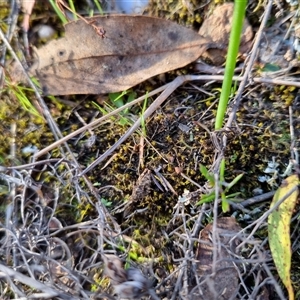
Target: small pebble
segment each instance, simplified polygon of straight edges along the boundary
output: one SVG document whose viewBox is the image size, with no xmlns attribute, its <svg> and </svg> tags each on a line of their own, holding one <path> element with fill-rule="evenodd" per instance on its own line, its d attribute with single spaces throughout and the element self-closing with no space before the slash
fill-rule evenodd
<svg viewBox="0 0 300 300">
<path fill-rule="evenodd" d="M 50 26 L 46 25 L 41 25 L 38 30 L 37 32 L 40 39 L 46 40 L 51 39 L 51 37 L 55 34 L 55 30 Z"/>
</svg>

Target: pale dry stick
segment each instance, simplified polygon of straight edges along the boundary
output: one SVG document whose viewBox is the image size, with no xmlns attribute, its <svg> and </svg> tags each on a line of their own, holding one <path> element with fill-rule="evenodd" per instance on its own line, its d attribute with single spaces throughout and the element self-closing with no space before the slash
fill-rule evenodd
<svg viewBox="0 0 300 300">
<path fill-rule="evenodd" d="M 84 126 L 88 124 L 85 122 L 85 121 L 80 115 L 77 111 L 74 111 L 74 113 L 75 115 Z M 91 136 L 91 137 L 95 136 L 95 135 L 91 128 L 88 129 L 88 130 Z"/>
<path fill-rule="evenodd" d="M 273 191 L 265 193 L 264 194 L 253 197 L 248 199 L 241 202 L 239 202 L 239 206 L 240 205 L 244 207 L 245 207 L 259 203 L 267 200 L 274 196 L 275 192 L 276 191 Z"/>
<path fill-rule="evenodd" d="M 184 299 L 188 299 L 188 294 L 189 282 L 188 277 L 189 279 L 188 272 L 188 262 L 189 262 L 191 258 L 190 254 L 192 253 L 187 249 L 187 244 L 186 240 L 183 244 L 182 248 L 183 248 L 185 255 L 184 259 L 182 263 L 183 274 L 182 283 L 182 288 L 180 293 L 178 294 Z M 188 244 L 190 244 L 190 240 L 189 239 Z"/>
<path fill-rule="evenodd" d="M 187 180 L 191 183 L 197 187 L 199 188 L 197 189 L 201 189 L 203 187 L 189 177 L 182 172 L 180 172 L 180 176 Z"/>
<path fill-rule="evenodd" d="M 145 138 L 143 133 L 140 137 L 139 150 L 139 157 L 138 168 L 138 172 L 140 171 L 140 167 L 143 171 L 144 167 L 144 152 Z"/>
<path fill-rule="evenodd" d="M 85 174 L 91 170 L 95 167 L 101 162 L 109 156 L 128 138 L 140 127 L 142 121 L 150 117 L 176 89 L 184 83 L 188 81 L 198 80 L 217 79 L 224 78 L 224 76 L 220 76 L 190 75 L 186 75 L 182 76 L 179 76 L 172 81 L 172 82 L 168 84 L 165 90 L 156 99 L 148 108 L 145 112 L 142 117 L 140 117 L 122 137 L 110 148 L 99 157 L 93 162 L 83 171 L 78 175 L 80 176 Z M 238 80 L 238 77 L 234 77 L 234 80 Z M 300 82 L 299 85 L 300 87 Z"/>
<path fill-rule="evenodd" d="M 143 120 L 144 120 L 151 116 L 173 92 L 175 90 L 186 81 L 186 76 L 178 76 L 174 81 L 170 83 L 160 96 L 159 95 L 156 99 L 148 108 L 144 113 L 131 127 L 114 145 L 98 158 L 90 165 L 83 171 L 78 175 L 80 176 L 86 173 L 91 170 L 101 162 L 107 157 L 111 155 L 119 146 L 139 128 Z"/>
<path fill-rule="evenodd" d="M 215 196 L 213 209 L 213 213 L 214 219 L 213 218 L 212 237 L 213 250 L 212 265 L 212 274 L 216 274 L 216 272 L 217 262 L 220 242 L 219 239 L 219 233 L 217 225 L 218 219 L 218 209 L 219 205 L 218 201 L 220 193 L 220 190 L 218 182 L 219 182 L 219 172 L 214 173 L 215 187 Z M 220 154 L 220 162 L 222 157 L 223 159 L 223 150 Z"/>
<path fill-rule="evenodd" d="M 293 123 L 293 110 L 291 104 L 289 107 L 289 117 L 290 133 L 291 144 L 290 149 L 291 153 L 291 157 L 294 161 L 294 151 L 293 151 L 295 143 L 295 133 Z"/>
<path fill-rule="evenodd" d="M 181 286 L 182 278 L 184 274 L 184 263 L 181 263 L 179 267 L 177 268 L 178 272 L 178 275 L 175 286 L 173 289 L 173 291 L 172 296 L 170 300 L 175 300 L 178 294 L 179 292 L 180 294 Z M 174 273 L 176 271 L 175 269 Z"/>
<path fill-rule="evenodd" d="M 163 86 L 151 92 L 150 92 L 146 95 L 142 96 L 131 102 L 126 104 L 119 108 L 101 117 L 71 133 L 59 140 L 46 147 L 33 155 L 34 158 L 37 158 L 43 155 L 44 155 L 53 149 L 59 146 L 63 143 L 83 132 L 90 129 L 94 128 L 105 120 L 112 116 L 117 114 L 125 109 L 130 107 L 142 101 L 147 97 L 150 97 L 158 93 L 163 91 L 169 84 L 167 84 Z"/>
<path fill-rule="evenodd" d="M 13 278 L 18 281 L 29 286 L 29 287 L 33 288 L 37 290 L 44 291 L 41 293 L 31 294 L 31 299 L 44 299 L 42 298 L 48 299 L 54 297 L 58 297 L 62 299 L 74 299 L 74 297 L 68 295 L 59 290 L 56 290 L 34 279 L 12 269 L 1 264 L 0 265 L 0 278 L 6 277 Z"/>
<path fill-rule="evenodd" d="M 0 27 L 0 37 L 10 52 L 14 59 L 20 66 L 30 86 L 34 91 L 37 98 L 42 108 L 44 116 L 46 117 L 47 122 L 50 127 L 55 138 L 58 142 L 57 146 L 60 146 L 63 142 L 72 160 L 76 166 L 79 171 L 81 171 L 80 166 L 75 157 L 69 146 L 66 142 L 67 140 L 63 138 L 62 134 L 56 123 L 52 117 L 50 112 L 47 106 L 25 69 L 14 51 L 5 37 Z M 93 185 L 87 177 L 88 176 L 82 176 L 89 189 L 96 199 L 101 202 L 101 200 L 98 194 Z M 120 233 L 120 229 L 119 225 L 111 216 L 104 205 L 102 205 L 103 214 L 107 217 L 108 216 L 114 225 L 115 229 Z M 37 159 L 41 155 L 46 153 L 50 150 L 46 151 L 41 151 L 33 155 L 33 160 Z M 63 154 L 65 152 L 61 149 Z M 88 200 L 92 203 L 91 199 Z"/>
<path fill-rule="evenodd" d="M 282 85 L 291 86 L 300 87 L 300 85 L 299 78 L 289 78 L 292 80 L 286 80 L 277 78 L 277 79 L 262 77 L 253 77 L 255 78 L 251 78 L 251 82 L 261 83 L 265 84 Z M 238 79 L 235 78 L 237 77 L 233 77 L 233 80 L 240 81 L 244 80 L 243 79 L 243 77 L 241 77 Z"/>
<path fill-rule="evenodd" d="M 291 174 L 293 167 L 294 167 L 296 171 L 296 173 L 299 167 L 299 162 L 297 158 L 298 157 L 298 153 L 296 148 L 295 147 L 295 134 L 293 124 L 293 110 L 291 104 L 289 107 L 289 116 L 290 138 L 291 142 L 290 147 L 291 157 L 289 161 L 289 163 L 281 177 L 285 177 Z"/>
<path fill-rule="evenodd" d="M 206 204 L 204 203 L 201 207 L 201 209 L 197 215 L 197 218 L 193 225 L 192 233 L 191 236 L 194 237 L 198 237 L 200 232 L 203 228 L 204 227 L 202 221 L 204 217 L 204 208 Z M 190 250 L 192 250 L 191 248 Z"/>
<path fill-rule="evenodd" d="M 6 211 L 6 215 L 7 219 L 6 218 L 6 223 L 10 228 L 13 224 L 17 224 L 18 222 L 17 217 L 18 213 L 17 213 L 15 204 L 16 202 L 16 196 L 17 186 L 15 182 L 12 182 L 10 191 L 9 196 L 11 202 L 10 206 L 12 207 Z M 11 125 L 11 136 L 12 136 L 11 140 L 10 151 L 10 156 L 14 159 L 12 160 L 16 160 L 16 124 L 14 121 Z M 13 247 L 13 256 L 14 266 L 19 265 L 17 264 L 16 263 L 17 257 L 16 253 L 16 249 L 17 248 Z M 16 176 L 17 175 L 15 170 L 12 170 L 11 173 L 12 177 L 17 179 Z M 23 199 L 22 197 L 22 202 L 20 203 L 23 203 Z"/>
<path fill-rule="evenodd" d="M 0 166 L 0 172 L 4 172 L 7 170 L 22 170 L 35 167 L 35 166 L 42 165 L 46 164 L 55 163 L 59 164 L 64 162 L 70 164 L 72 164 L 72 162 L 61 158 L 52 158 L 54 159 L 50 159 L 37 161 L 27 164 L 5 167 L 7 166 Z"/>
<path fill-rule="evenodd" d="M 276 279 L 275 278 L 271 271 L 269 267 L 266 263 L 262 263 L 261 266 L 261 267 L 267 274 L 268 278 L 271 278 L 271 283 L 269 280 L 269 285 L 272 284 L 275 288 L 277 294 L 280 298 L 280 300 L 286 300 L 286 297 L 285 297 L 283 292 L 279 284 L 278 285 L 278 280 Z"/>
<path fill-rule="evenodd" d="M 182 238 L 183 236 L 184 240 L 182 247 L 183 253 L 185 253 L 183 263 L 183 270 L 184 274 L 183 279 L 183 286 L 182 291 L 179 295 L 184 299 L 188 299 L 189 290 L 188 269 L 188 263 L 189 261 L 190 263 L 193 258 L 194 254 L 193 250 L 194 246 L 194 242 L 192 237 L 191 232 L 188 228 L 187 222 L 190 222 L 191 219 L 187 219 L 188 214 L 185 213 L 184 207 L 184 205 L 181 213 L 182 217 L 183 229 L 184 233 L 183 231 Z M 174 233 L 177 234 L 177 232 Z"/>
<path fill-rule="evenodd" d="M 63 136 L 53 118 L 52 117 L 50 112 L 46 104 L 38 91 L 36 87 L 30 78 L 24 67 L 13 49 L 12 48 L 5 36 L 3 32 L 0 27 L 0 37 L 3 41 L 5 45 L 8 49 L 16 62 L 20 65 L 22 71 L 30 87 L 33 89 L 36 96 L 42 109 L 42 113 L 45 117 L 51 129 L 53 134 L 58 141 L 58 135 L 61 139 Z M 71 155 L 72 153 L 68 147 L 66 143 L 66 147 L 70 153 Z"/>
<path fill-rule="evenodd" d="M 24 14 L 23 17 L 23 21 L 21 26 L 23 33 L 23 43 L 25 55 L 26 57 L 30 57 L 30 49 L 28 37 L 28 33 L 30 25 L 29 26 L 30 21 L 30 17 L 32 13 L 33 8 L 35 3 L 35 0 L 23 0 L 22 3 L 22 9 Z"/>
<path fill-rule="evenodd" d="M 146 95 L 142 96 L 135 100 L 125 105 L 86 125 L 55 142 L 36 153 L 33 156 L 35 159 L 45 154 L 64 143 L 75 136 L 85 131 L 98 125 L 105 120 L 114 115 L 122 111 L 126 108 L 128 108 L 142 101 L 147 97 L 150 97 L 158 93 L 164 91 L 168 87 L 174 83 L 171 82 L 151 92 Z M 296 81 L 276 79 L 264 78 L 252 78 L 253 83 L 254 82 L 270 84 L 279 85 L 293 86 L 300 87 L 300 82 L 295 80 Z M 178 79 L 177 78 L 186 77 L 186 79 L 182 81 L 183 83 L 186 81 L 209 81 L 207 80 L 216 81 L 222 81 L 225 77 L 222 75 L 187 75 L 183 76 L 178 76 L 174 81 Z M 242 81 L 243 77 L 234 76 L 232 80 L 238 81 Z M 136 123 L 131 126 L 138 129 L 139 125 L 138 126 Z M 102 161 L 105 158 L 110 155 L 110 153 L 100 160 Z M 152 104 L 156 103 L 157 98 Z M 85 169 L 85 173 L 87 172 Z M 127 133 L 124 134 L 127 135 Z M 121 145 L 121 143 L 118 144 Z"/>
<path fill-rule="evenodd" d="M 7 41 L 11 41 L 12 38 L 16 29 L 17 24 L 19 15 L 18 4 L 16 0 L 11 0 L 10 7 L 10 14 L 7 19 L 9 24 L 8 23 L 8 28 L 6 33 Z M 5 65 L 7 47 L 3 46 L 1 46 L 1 51 L 2 53 L 0 61 L 0 65 L 3 66 Z M 0 70 L 0 86 L 2 89 L 4 82 L 4 71 L 2 67 Z"/>
<path fill-rule="evenodd" d="M 280 22 L 279 26 L 283 24 L 285 22 L 290 18 L 292 18 L 292 20 L 286 33 L 283 39 L 286 40 L 288 39 L 293 28 L 295 28 L 295 24 L 297 21 L 299 13 L 299 9 L 298 7 L 297 11 L 292 12 L 287 16 Z"/>
<path fill-rule="evenodd" d="M 184 76 L 179 76 L 166 86 L 166 88 L 161 95 L 157 97 L 155 101 L 150 105 L 143 115 L 143 116 L 138 119 L 131 127 L 114 145 L 98 158 L 90 165 L 83 171 L 78 175 L 81 176 L 85 174 L 91 170 L 101 162 L 109 156 L 128 138 L 140 127 L 142 118 L 145 120 L 153 114 L 174 91 L 175 90 L 184 83 L 188 81 L 201 80 L 223 80 L 224 76 L 217 76 L 195 75 L 182 75 Z M 242 78 L 236 76 L 232 79 L 239 81 L 243 80 L 243 76 Z M 265 81 L 260 78 L 254 79 L 252 81 L 261 82 Z M 266 82 L 270 83 L 272 82 L 276 82 L 276 80 L 272 80 L 266 79 Z M 281 85 L 283 81 L 278 81 Z M 300 87 L 300 82 L 296 85 Z M 288 81 L 284 81 L 286 83 L 291 83 Z M 124 109 L 125 105 L 121 108 Z M 65 137 L 68 138 L 69 136 Z"/>
<path fill-rule="evenodd" d="M 275 203 L 273 207 L 268 210 L 258 219 L 257 220 L 241 230 L 239 233 L 240 234 L 244 232 L 248 229 L 254 226 L 254 224 L 256 224 L 255 226 L 249 235 L 247 235 L 247 239 L 246 239 L 239 245 L 238 245 L 237 249 L 241 249 L 247 242 L 255 233 L 257 230 L 273 211 L 277 209 L 283 202 L 284 201 L 295 192 L 298 188 L 299 187 L 295 186 L 289 191 L 281 198 Z M 230 242 L 232 242 L 235 237 L 233 237 Z"/>
</svg>

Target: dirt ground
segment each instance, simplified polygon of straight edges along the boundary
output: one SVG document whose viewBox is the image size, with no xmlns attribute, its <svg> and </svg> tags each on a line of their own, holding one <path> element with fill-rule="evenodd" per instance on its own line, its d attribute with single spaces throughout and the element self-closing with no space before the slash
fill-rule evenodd
<svg viewBox="0 0 300 300">
<path fill-rule="evenodd" d="M 225 1 L 174 1 L 152 0 L 143 14 L 167 19 L 208 35 L 208 29 L 214 27 L 221 33 L 219 38 L 214 31 L 209 37 L 226 46 L 209 50 L 198 60 L 182 68 L 153 77 L 131 88 L 117 101 L 113 100 L 121 94 L 44 96 L 40 87 L 35 92 L 24 83 L 18 84 L 14 80 L 14 52 L 28 68 L 34 59 L 34 47 L 39 48 L 50 40 L 64 36 L 64 26 L 48 1 L 42 4 L 37 0 L 29 19 L 27 34 L 22 29 L 27 16 L 18 7 L 17 1 L 0 1 L 1 31 L 5 33 L 11 49 L 0 38 L 2 71 L 0 102 L 0 191 L 1 195 L 0 210 L 0 299 L 246 299 L 288 299 L 288 294 L 278 274 L 269 248 L 267 220 L 273 195 L 287 176 L 299 172 L 298 150 L 300 143 L 299 58 L 298 34 L 299 28 L 298 4 L 264 1 L 249 1 L 246 13 L 248 23 L 243 30 L 242 46 L 237 63 L 234 82 L 223 129 L 215 130 L 215 118 L 221 91 L 229 31 L 225 30 L 230 12 L 221 9 L 215 26 L 210 23 L 206 29 L 204 23 L 215 10 L 220 8 Z M 290 227 L 292 260 L 290 274 L 296 299 L 300 299 L 299 240 L 299 210 L 296 204 Z M 124 142 L 119 140 L 159 96 L 160 88 L 177 80 L 178 76 L 185 76 L 185 82 L 179 85 L 147 119 Z M 92 1 L 74 1 L 77 12 L 86 18 L 92 9 L 97 10 Z M 199 166 L 204 166 L 217 184 L 213 188 Z M 229 211 L 222 210 L 221 192 L 226 192 Z M 220 162 L 225 158 L 225 181 L 220 180 Z M 141 101 L 128 108 L 117 109 L 140 96 Z M 85 173 L 84 170 L 104 154 L 106 158 Z M 198 202 L 213 191 L 217 194 L 204 204 Z M 225 188 L 238 176 L 243 176 L 229 190 Z M 50 32 L 49 38 L 41 33 L 45 28 Z M 248 68 L 250 72 L 247 82 L 243 76 Z M 116 148 L 106 156 L 106 151 L 116 144 Z M 252 62 L 250 54 L 257 51 Z M 266 17 L 266 26 L 260 26 Z"/>
</svg>

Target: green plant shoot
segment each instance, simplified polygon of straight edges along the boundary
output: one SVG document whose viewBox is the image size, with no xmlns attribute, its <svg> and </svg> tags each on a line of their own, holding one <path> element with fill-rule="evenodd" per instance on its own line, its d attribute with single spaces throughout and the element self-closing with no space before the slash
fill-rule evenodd
<svg viewBox="0 0 300 300">
<path fill-rule="evenodd" d="M 216 196 L 215 188 L 217 184 L 218 185 L 221 197 L 221 201 L 222 209 L 223 212 L 228 212 L 230 207 L 229 208 L 229 204 L 228 199 L 233 199 L 240 194 L 239 192 L 231 194 L 228 195 L 229 190 L 242 178 L 243 174 L 240 174 L 236 177 L 229 183 L 225 183 L 225 161 L 223 158 L 220 165 L 220 178 L 219 182 L 216 182 L 213 174 L 208 171 L 205 166 L 201 165 L 200 166 L 200 171 L 203 176 L 207 179 L 212 187 L 212 191 L 209 194 L 203 195 L 197 205 L 200 205 L 204 203 L 209 203 L 214 201 Z"/>
<path fill-rule="evenodd" d="M 231 92 L 232 78 L 234 74 L 234 71 L 239 48 L 241 35 L 243 26 L 244 18 L 247 2 L 247 0 L 235 0 L 235 4 L 234 9 L 232 25 L 227 55 L 225 68 L 225 72 L 220 99 L 218 106 L 215 125 L 215 129 L 218 130 L 222 128 L 224 118 L 229 98 Z"/>
<path fill-rule="evenodd" d="M 145 99 L 143 103 L 143 106 L 141 116 L 141 122 L 142 132 L 145 137 L 146 135 L 146 128 L 144 116 L 144 112 L 145 112 L 147 108 L 147 104 L 148 94 L 147 92 Z"/>
</svg>

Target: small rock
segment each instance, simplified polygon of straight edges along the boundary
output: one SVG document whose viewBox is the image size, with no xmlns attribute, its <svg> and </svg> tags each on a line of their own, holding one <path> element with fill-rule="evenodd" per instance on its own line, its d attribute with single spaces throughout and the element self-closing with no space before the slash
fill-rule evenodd
<svg viewBox="0 0 300 300">
<path fill-rule="evenodd" d="M 44 24 L 40 26 L 37 31 L 39 38 L 45 40 L 50 40 L 53 36 L 55 34 L 55 30 L 50 26 Z"/>
</svg>

